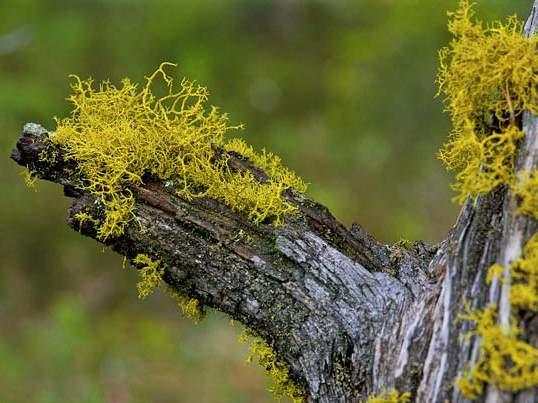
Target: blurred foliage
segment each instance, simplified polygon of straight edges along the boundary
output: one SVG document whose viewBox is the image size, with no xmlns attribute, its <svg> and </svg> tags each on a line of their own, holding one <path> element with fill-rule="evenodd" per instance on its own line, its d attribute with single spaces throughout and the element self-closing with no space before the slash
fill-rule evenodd
<svg viewBox="0 0 538 403">
<path fill-rule="evenodd" d="M 446 10 L 455 7 L 455 0 L 319 0 L 315 1 L 209 0 L 188 1 L 170 0 L 2 0 L 0 4 L 0 150 L 0 232 L 0 402 L 268 402 L 274 399 L 264 391 L 268 384 L 257 368 L 243 366 L 247 348 L 236 341 L 238 333 L 221 315 L 212 314 L 197 327 L 180 317 L 172 301 L 158 294 L 138 304 L 133 270 L 121 270 L 121 259 L 62 225 L 68 203 L 58 186 L 37 182 L 37 194 L 27 189 L 19 175 L 21 169 L 7 159 L 24 123 L 32 120 L 54 129 L 53 116 L 67 115 L 68 74 L 118 81 L 126 75 L 139 82 L 163 60 L 179 63 L 181 73 L 211 89 L 210 102 L 230 113 L 232 123 L 246 123 L 242 136 L 251 143 L 278 153 L 284 162 L 310 182 L 310 195 L 326 204 L 344 223 L 359 222 L 383 241 L 420 238 L 433 242 L 442 238 L 458 212 L 450 202 L 449 179 L 434 156 L 449 128 L 440 102 L 433 100 L 438 48 L 447 43 Z M 526 17 L 532 1 L 483 0 L 479 16 L 485 19 L 504 17 L 515 12 Z"/>
</svg>

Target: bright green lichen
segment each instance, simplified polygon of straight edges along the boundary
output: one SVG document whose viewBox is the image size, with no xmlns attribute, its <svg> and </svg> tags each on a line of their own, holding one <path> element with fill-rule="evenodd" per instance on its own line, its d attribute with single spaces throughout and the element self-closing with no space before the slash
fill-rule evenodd
<svg viewBox="0 0 538 403">
<path fill-rule="evenodd" d="M 448 14 L 452 16 L 448 30 L 455 36 L 450 45 L 440 51 L 440 67 L 437 79 L 440 94 L 445 98 L 446 110 L 450 113 L 453 129 L 448 142 L 440 151 L 439 156 L 449 170 L 457 172 L 454 188 L 458 193 L 457 200 L 462 203 L 469 196 L 475 198 L 480 194 L 488 192 L 500 184 L 510 185 L 514 182 L 513 171 L 517 142 L 524 136 L 518 126 L 518 120 L 525 109 L 538 115 L 538 77 L 535 73 L 538 69 L 538 56 L 536 52 L 538 38 L 525 38 L 522 34 L 523 24 L 512 16 L 504 23 L 496 21 L 488 25 L 474 19 L 474 12 L 468 0 L 460 0 L 458 11 Z"/>
<path fill-rule="evenodd" d="M 250 354 L 247 360 L 248 364 L 256 358 L 261 366 L 268 372 L 272 381 L 272 387 L 268 390 L 273 393 L 279 400 L 286 396 L 290 397 L 294 403 L 301 403 L 305 402 L 304 394 L 301 388 L 294 383 L 290 376 L 289 368 L 279 360 L 273 350 L 264 340 L 245 330 L 240 337 L 240 341 L 245 342 L 250 342 Z"/>
<path fill-rule="evenodd" d="M 147 80 L 142 89 L 125 78 L 118 88 L 106 80 L 96 88 L 91 80 L 82 81 L 74 75 L 73 92 L 69 99 L 75 107 L 70 117 L 57 120 L 57 129 L 50 139 L 64 149 L 66 158 L 75 160 L 85 181 L 85 189 L 97 197 L 106 210 L 97 234 L 100 239 L 119 236 L 134 217 L 134 197 L 129 187 L 141 185 L 146 174 L 177 185 L 177 194 L 187 199 L 204 196 L 221 200 L 235 210 L 245 212 L 253 222 L 258 223 L 269 219 L 276 225 L 282 224 L 284 215 L 297 209 L 282 198 L 282 192 L 292 186 L 304 192 L 305 184 L 290 171 L 282 167 L 278 158 L 266 153 L 258 154 L 238 140 L 227 143 L 223 136 L 229 131 L 240 126 L 229 126 L 227 115 L 219 113 L 216 107 L 206 108 L 208 93 L 205 88 L 185 79 L 177 86 L 164 69 L 172 64 L 164 62 Z M 216 147 L 246 152 L 254 164 L 260 163 L 260 168 L 268 170 L 266 183 L 259 182 L 251 172 L 234 171 L 228 166 L 226 154 L 216 159 Z M 164 83 L 165 94 L 159 97 L 153 93 L 160 80 Z"/>
<path fill-rule="evenodd" d="M 373 395 L 368 397 L 367 403 L 406 403 L 410 402 L 411 394 L 410 392 L 405 392 L 400 394 L 397 390 L 386 390 L 377 395 Z"/>
<path fill-rule="evenodd" d="M 138 270 L 140 280 L 137 284 L 138 295 L 140 299 L 144 299 L 153 293 L 154 290 L 160 286 L 162 276 L 164 269 L 160 267 L 160 260 L 154 261 L 148 256 L 144 254 L 139 254 L 134 258 L 134 263 L 143 267 Z"/>
</svg>

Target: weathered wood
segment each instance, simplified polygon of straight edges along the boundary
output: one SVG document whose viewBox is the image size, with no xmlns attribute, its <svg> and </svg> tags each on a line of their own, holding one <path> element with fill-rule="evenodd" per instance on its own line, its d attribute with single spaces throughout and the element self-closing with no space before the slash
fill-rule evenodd
<svg viewBox="0 0 538 403">
<path fill-rule="evenodd" d="M 123 237 L 106 242 L 111 248 L 130 259 L 142 252 L 162 261 L 166 268 L 164 280 L 179 291 L 197 299 L 204 305 L 223 311 L 244 324 L 269 341 L 282 359 L 288 363 L 297 382 L 305 387 L 311 401 L 347 401 L 366 397 L 374 388 L 372 374 L 375 361 L 375 345 L 383 329 L 397 325 L 409 306 L 431 286 L 430 275 L 425 271 L 435 249 L 419 242 L 411 251 L 400 245 L 387 246 L 376 241 L 356 224 L 350 231 L 335 220 L 326 208 L 290 190 L 285 197 L 301 211 L 281 228 L 266 224 L 254 225 L 242 214 L 233 211 L 215 200 L 200 198 L 189 202 L 175 195 L 174 190 L 156 181 L 146 181 L 145 186 L 132 190 L 136 197 L 136 220 L 129 225 Z M 51 150 L 47 131 L 38 125 L 28 124 L 11 157 L 20 164 L 27 166 L 41 177 L 64 185 L 66 195 L 76 198 L 69 211 L 68 223 L 81 233 L 96 238 L 95 229 L 91 223 L 86 223 L 80 228 L 73 216 L 84 210 L 97 218 L 101 207 L 92 196 L 81 191 L 81 183 L 72 166 L 67 166 L 61 156 L 61 150 Z M 56 163 L 52 165 L 39 159 L 42 152 L 57 153 Z M 236 169 L 252 169 L 242 160 L 232 155 L 231 164 Z"/>
<path fill-rule="evenodd" d="M 466 402 L 454 386 L 454 380 L 470 362 L 476 361 L 480 339 L 462 337 L 469 329 L 469 322 L 454 320 L 467 301 L 474 308 L 482 308 L 495 301 L 500 306 L 501 320 L 506 322 L 510 310 L 507 298 L 510 284 L 494 281 L 487 287 L 485 280 L 487 269 L 496 262 L 506 267 L 519 255 L 525 242 L 538 228 L 538 224 L 530 218 L 515 214 L 516 202 L 509 189 L 502 187 L 465 204 L 455 226 L 436 248 L 419 241 L 409 245 L 385 245 L 375 240 L 358 224 L 347 229 L 334 218 L 326 208 L 291 190 L 284 195 L 300 211 L 279 228 L 265 223 L 253 225 L 245 216 L 212 199 L 201 198 L 188 201 L 177 196 L 173 189 L 155 179 L 147 178 L 144 186 L 131 189 L 136 199 L 136 218 L 121 237 L 106 242 L 112 249 L 131 259 L 141 252 L 163 262 L 166 268 L 164 280 L 180 292 L 197 299 L 204 305 L 224 312 L 249 327 L 269 342 L 282 360 L 289 365 L 293 377 L 304 389 L 310 402 L 356 402 L 387 388 L 411 392 L 414 400 L 420 402 Z M 40 177 L 63 185 L 67 196 L 74 198 L 67 223 L 82 234 L 97 238 L 92 223 L 79 224 L 73 215 L 83 210 L 98 218 L 102 207 L 94 197 L 84 191 L 74 163 L 64 161 L 61 149 L 55 149 L 46 139 L 49 133 L 39 125 L 27 124 L 11 156 L 16 162 L 27 167 Z M 523 126 L 526 136 L 520 146 L 516 170 L 538 168 L 538 118 L 525 113 Z M 536 389 L 511 396 L 490 387 L 479 401 L 533 402 L 538 400 Z M 230 153 L 229 165 L 234 170 L 249 170 L 262 182 L 268 178 L 241 155 Z M 538 29 L 538 0 L 525 29 L 530 34 Z M 531 327 L 529 317 L 524 325 L 528 337 L 538 339 L 537 326 Z M 53 164 L 40 159 L 41 153 L 57 153 Z M 217 157 L 226 151 L 214 149 Z"/>
</svg>

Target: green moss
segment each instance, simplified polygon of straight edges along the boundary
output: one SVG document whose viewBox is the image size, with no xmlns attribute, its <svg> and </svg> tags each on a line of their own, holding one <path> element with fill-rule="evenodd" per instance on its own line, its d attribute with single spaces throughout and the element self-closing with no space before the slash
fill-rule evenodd
<svg viewBox="0 0 538 403">
<path fill-rule="evenodd" d="M 250 354 L 246 361 L 250 363 L 256 358 L 260 365 L 268 372 L 272 382 L 270 390 L 279 400 L 286 396 L 290 397 L 294 403 L 301 403 L 305 402 L 304 394 L 301 388 L 293 382 L 290 376 L 289 369 L 286 365 L 279 361 L 274 351 L 264 340 L 245 330 L 240 337 L 240 341 L 245 342 L 250 342 Z"/>
<path fill-rule="evenodd" d="M 126 225 L 134 218 L 134 197 L 129 187 L 142 185 L 144 175 L 149 174 L 175 186 L 177 194 L 187 199 L 205 196 L 221 200 L 233 209 L 247 214 L 255 224 L 270 219 L 274 225 L 281 225 L 285 215 L 297 209 L 282 198 L 282 192 L 292 187 L 304 192 L 306 186 L 295 174 L 281 166 L 279 158 L 265 152 L 258 154 L 239 140 L 225 141 L 224 134 L 240 126 L 229 126 L 227 115 L 220 113 L 216 107 L 207 107 L 208 91 L 194 82 L 183 79 L 177 86 L 164 69 L 171 63 L 163 63 L 146 81 L 145 85 L 140 88 L 128 79 L 124 79 L 118 88 L 106 80 L 96 87 L 91 80 L 82 81 L 74 75 L 73 92 L 69 99 L 75 108 L 69 118 L 57 119 L 57 129 L 50 139 L 63 148 L 67 159 L 75 160 L 85 180 L 85 190 L 95 195 L 106 208 L 106 214 L 98 230 L 98 238 L 105 239 L 121 235 Z M 243 153 L 267 173 L 269 180 L 261 184 L 250 172 L 238 172 L 229 168 L 226 157 L 215 158 L 215 146 Z M 161 81 L 166 89 L 164 96 L 156 96 L 153 91 Z"/>
<path fill-rule="evenodd" d="M 437 79 L 439 94 L 444 97 L 447 110 L 451 117 L 453 130 L 448 141 L 438 155 L 448 169 L 456 172 L 456 183 L 452 186 L 458 193 L 457 200 L 462 203 L 468 196 L 475 198 L 480 194 L 485 193 L 502 184 L 512 186 L 514 181 L 514 163 L 518 141 L 524 136 L 518 126 L 518 120 L 525 109 L 538 115 L 538 77 L 535 73 L 538 68 L 538 56 L 536 52 L 538 38 L 527 38 L 522 35 L 523 23 L 511 16 L 506 22 L 483 23 L 474 19 L 474 12 L 468 0 L 461 0 L 457 11 L 450 14 L 449 31 L 455 36 L 449 46 L 440 50 L 440 67 Z"/>
<path fill-rule="evenodd" d="M 410 392 L 405 392 L 400 394 L 397 390 L 386 390 L 377 395 L 373 395 L 368 397 L 367 403 L 406 403 L 410 402 L 411 395 Z"/>
</svg>

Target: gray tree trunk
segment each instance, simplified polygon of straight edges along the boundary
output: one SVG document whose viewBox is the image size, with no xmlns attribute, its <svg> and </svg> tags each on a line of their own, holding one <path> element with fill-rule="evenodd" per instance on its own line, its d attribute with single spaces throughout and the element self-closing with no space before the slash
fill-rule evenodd
<svg viewBox="0 0 538 403">
<path fill-rule="evenodd" d="M 509 189 L 501 187 L 465 205 L 446 239 L 437 246 L 430 246 L 418 241 L 410 245 L 385 245 L 375 240 L 358 224 L 346 229 L 320 204 L 292 191 L 286 193 L 287 200 L 299 208 L 300 214 L 282 227 L 250 223 L 243 214 L 234 212 L 219 202 L 209 199 L 184 200 L 156 180 L 134 190 L 138 223 L 129 226 L 124 236 L 106 244 L 129 259 L 143 252 L 165 264 L 164 280 L 180 292 L 197 299 L 204 305 L 224 312 L 253 330 L 269 342 L 282 360 L 289 365 L 293 377 L 304 389 L 308 402 L 357 402 L 386 388 L 409 391 L 417 402 L 466 402 L 453 383 L 467 365 L 476 360 L 480 339 L 460 337 L 469 330 L 469 322 L 454 320 L 468 300 L 474 309 L 497 303 L 500 308 L 500 321 L 507 320 L 510 310 L 508 299 L 509 284 L 494 281 L 488 286 L 485 281 L 487 270 L 494 262 L 506 266 L 520 255 L 523 245 L 538 228 L 537 221 L 515 214 L 516 202 Z M 67 223 L 94 239 L 96 234 L 91 224 L 79 228 L 73 217 L 77 212 L 95 210 L 94 197 L 80 190 L 79 180 L 70 175 L 69 164 L 59 156 L 53 165 L 39 160 L 40 153 L 52 146 L 43 140 L 49 133 L 38 125 L 28 123 L 11 156 L 14 160 L 38 173 L 40 177 L 63 185 L 67 196 L 74 197 Z M 517 170 L 538 168 L 538 118 L 526 113 L 522 121 L 525 135 L 518 154 Z M 489 385 L 480 401 L 495 402 L 538 402 L 537 388 L 516 394 L 504 393 Z M 538 317 L 523 321 L 527 340 L 538 344 Z M 233 169 L 250 170 L 263 182 L 265 175 L 243 159 L 232 156 L 230 162 Z M 538 30 L 538 0 L 525 29 L 529 35 Z"/>
</svg>

